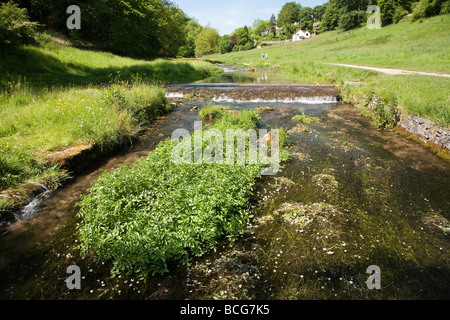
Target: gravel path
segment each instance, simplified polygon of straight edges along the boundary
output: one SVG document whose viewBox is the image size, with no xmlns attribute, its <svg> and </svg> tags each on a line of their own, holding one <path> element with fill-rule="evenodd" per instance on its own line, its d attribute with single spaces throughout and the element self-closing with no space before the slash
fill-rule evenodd
<svg viewBox="0 0 450 320">
<path fill-rule="evenodd" d="M 353 65 L 345 64 L 332 63 L 328 63 L 326 64 L 341 66 L 355 68 L 363 69 L 372 70 L 380 72 L 387 74 L 396 75 L 425 75 L 432 76 L 445 77 L 450 78 L 450 74 L 432 73 L 413 71 L 403 70 L 397 69 L 381 68 L 362 66 Z"/>
</svg>

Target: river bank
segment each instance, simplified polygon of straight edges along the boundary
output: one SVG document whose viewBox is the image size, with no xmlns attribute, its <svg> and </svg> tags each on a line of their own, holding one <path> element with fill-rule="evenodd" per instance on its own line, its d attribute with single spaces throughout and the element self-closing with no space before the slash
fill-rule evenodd
<svg viewBox="0 0 450 320">
<path fill-rule="evenodd" d="M 448 268 L 449 246 L 447 233 L 449 207 L 447 187 L 450 171 L 449 164 L 419 145 L 389 131 L 380 132 L 352 106 L 340 103 L 312 104 L 275 102 L 228 102 L 224 105 L 236 111 L 259 109 L 263 128 L 283 127 L 289 133 L 291 160 L 282 167 L 279 174 L 259 180 L 251 196 L 251 219 L 245 232 L 233 244 L 223 238 L 215 252 L 208 253 L 194 259 L 190 265 L 171 263 L 167 274 L 151 276 L 144 282 L 133 274 L 122 273 L 111 279 L 111 262 L 99 263 L 94 254 L 83 258 L 79 253 L 79 239 L 73 236 L 81 220 L 77 217 L 79 198 L 105 170 L 109 172 L 147 156 L 163 139 L 169 138 L 174 130 L 180 128 L 192 129 L 194 121 L 199 121 L 199 111 L 211 103 L 185 100 L 177 108 L 155 122 L 153 129 L 143 135 L 130 152 L 104 160 L 55 192 L 37 211 L 32 219 L 24 219 L 9 227 L 8 233 L 0 239 L 0 283 L 3 299 L 149 299 L 153 300 L 182 299 L 287 299 L 436 299 L 448 297 Z M 64 283 L 67 265 L 79 265 L 82 275 L 81 290 L 69 291 Z M 368 276 L 365 272 L 371 264 L 381 268 L 381 290 L 369 290 L 365 284 Z M 292 119 L 305 115 L 318 120 L 306 125 Z M 22 270 L 20 275 L 13 270 Z"/>
</svg>

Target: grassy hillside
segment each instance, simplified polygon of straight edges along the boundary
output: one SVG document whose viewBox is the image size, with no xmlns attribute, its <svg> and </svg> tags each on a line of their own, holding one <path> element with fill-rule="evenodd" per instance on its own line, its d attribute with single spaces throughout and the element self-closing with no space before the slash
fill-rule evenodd
<svg viewBox="0 0 450 320">
<path fill-rule="evenodd" d="M 0 62 L 0 161 L 0 191 L 21 186 L 31 182 L 43 182 L 47 184 L 53 184 L 66 174 L 58 167 L 48 162 L 48 154 L 75 146 L 95 145 L 105 149 L 111 149 L 127 141 L 158 116 L 164 114 L 169 108 L 161 84 L 193 81 L 202 79 L 216 72 L 217 68 L 206 62 L 186 59 L 145 61 L 121 57 L 108 53 L 77 49 L 62 39 L 42 34 L 38 40 L 39 46 L 24 46 L 13 52 L 3 53 Z M 5 198 L 0 198 L 0 210 L 7 205 Z"/>
<path fill-rule="evenodd" d="M 275 67 L 293 81 L 305 83 L 336 83 L 342 85 L 346 84 L 343 96 L 347 98 L 362 97 L 372 92 L 387 99 L 395 98 L 405 114 L 413 114 L 429 118 L 439 124 L 448 126 L 450 122 L 450 79 L 427 76 L 392 76 L 370 71 L 328 65 L 324 63 L 342 63 L 378 67 L 394 68 L 427 72 L 450 73 L 450 15 L 443 15 L 413 23 L 405 22 L 388 26 L 378 30 L 362 28 L 347 32 L 331 31 L 301 42 L 276 45 L 250 51 L 211 56 L 208 59 L 229 63 L 250 64 L 257 68 Z M 261 52 L 268 52 L 269 60 L 261 60 Z"/>
<path fill-rule="evenodd" d="M 73 47 L 68 41 L 61 38 L 53 37 L 47 34 L 41 34 L 38 40 L 39 46 L 24 46 L 12 52 L 4 52 L 0 61 L 0 86 L 4 88 L 8 86 L 8 82 L 17 82 L 26 80 L 33 87 L 41 88 L 45 87 L 74 85 L 79 86 L 85 86 L 91 84 L 105 83 L 109 80 L 108 75 L 121 71 L 122 80 L 132 80 L 131 76 L 138 74 L 147 82 L 162 83 L 168 83 L 189 82 L 204 78 L 208 74 L 216 72 L 215 68 L 211 64 L 191 59 L 159 59 L 150 61 L 140 60 L 119 56 L 106 52 L 84 50 Z"/>
</svg>

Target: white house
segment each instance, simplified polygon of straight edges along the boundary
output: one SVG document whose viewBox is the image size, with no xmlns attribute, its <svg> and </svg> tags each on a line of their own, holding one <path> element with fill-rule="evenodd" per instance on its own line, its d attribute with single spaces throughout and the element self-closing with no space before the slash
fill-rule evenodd
<svg viewBox="0 0 450 320">
<path fill-rule="evenodd" d="M 306 31 L 300 29 L 300 30 L 296 32 L 293 36 L 293 40 L 291 41 L 295 42 L 300 41 L 305 39 L 309 39 L 311 36 L 310 32 Z"/>
</svg>

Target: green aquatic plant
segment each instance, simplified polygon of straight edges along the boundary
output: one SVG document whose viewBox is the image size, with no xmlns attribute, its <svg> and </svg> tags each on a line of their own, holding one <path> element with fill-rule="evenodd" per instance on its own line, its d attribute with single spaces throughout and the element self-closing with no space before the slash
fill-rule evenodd
<svg viewBox="0 0 450 320">
<path fill-rule="evenodd" d="M 292 116 L 292 120 L 302 124 L 312 124 L 320 122 L 318 121 L 320 120 L 316 117 L 307 116 L 304 109 L 302 109 L 301 112 L 301 114 L 298 114 L 293 117 Z"/>
<path fill-rule="evenodd" d="M 79 217 L 83 220 L 78 227 L 78 236 L 81 241 L 79 248 L 83 255 L 93 254 L 101 261 L 112 261 L 112 274 L 119 274 L 123 271 L 134 272 L 144 278 L 151 274 L 162 274 L 168 272 L 170 262 L 186 264 L 195 256 L 200 256 L 216 248 L 217 244 L 226 237 L 231 240 L 235 239 L 243 232 L 250 217 L 248 209 L 248 200 L 256 181 L 261 175 L 261 163 L 239 165 L 229 164 L 187 163 L 177 164 L 172 161 L 172 152 L 178 141 L 165 140 L 146 158 L 137 161 L 132 165 L 122 167 L 109 173 L 104 173 L 91 187 L 88 194 L 81 197 Z M 221 108 L 222 115 L 211 127 L 221 130 L 232 128 L 256 128 L 261 119 L 252 111 L 233 114 Z"/>
</svg>

